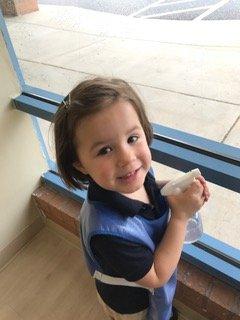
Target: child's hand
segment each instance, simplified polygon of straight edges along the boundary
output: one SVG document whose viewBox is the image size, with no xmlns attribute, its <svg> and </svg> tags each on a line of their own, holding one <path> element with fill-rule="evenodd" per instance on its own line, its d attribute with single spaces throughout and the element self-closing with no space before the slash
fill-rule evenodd
<svg viewBox="0 0 240 320">
<path fill-rule="evenodd" d="M 194 181 L 185 191 L 177 195 L 167 197 L 171 211 L 172 217 L 185 221 L 192 217 L 203 205 L 205 201 L 207 201 L 210 195 L 205 179 L 201 176 Z"/>
</svg>

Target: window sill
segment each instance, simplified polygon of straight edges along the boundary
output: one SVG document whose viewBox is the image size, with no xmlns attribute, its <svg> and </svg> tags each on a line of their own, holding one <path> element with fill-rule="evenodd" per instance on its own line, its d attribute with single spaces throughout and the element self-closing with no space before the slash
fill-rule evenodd
<svg viewBox="0 0 240 320">
<path fill-rule="evenodd" d="M 193 265 L 181 259 L 178 268 L 178 283 L 176 295 L 176 299 L 187 307 L 201 315 L 207 319 L 212 320 L 240 320 L 240 295 L 239 291 L 222 281 L 210 275 Z M 72 233 L 77 236 L 79 236 L 79 215 L 81 207 L 81 204 L 77 201 L 52 189 L 47 186 L 43 185 L 36 190 L 32 195 L 35 202 L 40 211 L 48 218 Z"/>
</svg>

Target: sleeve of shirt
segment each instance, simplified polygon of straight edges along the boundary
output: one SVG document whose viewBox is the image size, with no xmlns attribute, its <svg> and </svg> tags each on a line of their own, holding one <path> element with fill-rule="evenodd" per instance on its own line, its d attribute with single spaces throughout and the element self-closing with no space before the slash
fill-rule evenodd
<svg viewBox="0 0 240 320">
<path fill-rule="evenodd" d="M 96 235 L 91 238 L 90 246 L 95 258 L 99 264 L 102 268 L 104 273 L 113 276 L 118 277 L 122 277 L 129 281 L 136 281 L 140 279 L 146 275 L 151 268 L 154 259 L 153 254 L 149 248 L 143 245 L 136 243 L 128 241 L 124 239 L 113 236 L 105 235 Z"/>
</svg>

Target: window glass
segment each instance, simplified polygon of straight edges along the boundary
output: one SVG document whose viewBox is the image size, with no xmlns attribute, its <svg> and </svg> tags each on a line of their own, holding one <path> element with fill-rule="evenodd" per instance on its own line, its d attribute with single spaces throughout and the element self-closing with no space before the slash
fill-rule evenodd
<svg viewBox="0 0 240 320">
<path fill-rule="evenodd" d="M 240 78 L 240 60 L 239 5 L 236 1 L 231 3 L 214 0 L 200 1 L 179 1 L 166 0 L 156 1 L 144 0 L 128 1 L 38 0 L 39 11 L 15 17 L 4 17 L 25 79 L 27 84 L 64 95 L 81 80 L 96 76 L 120 77 L 128 81 L 137 91 L 144 101 L 150 121 L 236 147 L 240 146 L 239 134 L 240 130 L 240 92 L 239 88 Z M 237 232 L 239 228 L 239 198 L 236 193 L 210 183 L 212 196 L 210 202 L 202 209 L 205 232 L 236 247 L 240 247 Z M 48 122 L 38 119 L 50 156 L 54 161 L 54 151 L 51 132 Z M 158 164 L 157 176 L 161 179 L 169 179 L 174 177 L 177 171 Z"/>
<path fill-rule="evenodd" d="M 164 125 L 235 146 L 240 146 L 238 135 L 240 124 L 239 115 L 240 93 L 239 89 L 240 73 L 240 36 L 233 21 L 239 22 L 238 4 L 220 4 L 218 0 L 196 1 L 184 1 L 180 3 L 175 1 L 116 1 L 39 0 L 39 11 L 16 17 L 6 18 L 9 31 L 27 83 L 28 84 L 59 93 L 66 94 L 78 81 L 93 76 L 110 76 L 123 78 L 136 86 L 144 100 L 151 120 Z"/>
</svg>

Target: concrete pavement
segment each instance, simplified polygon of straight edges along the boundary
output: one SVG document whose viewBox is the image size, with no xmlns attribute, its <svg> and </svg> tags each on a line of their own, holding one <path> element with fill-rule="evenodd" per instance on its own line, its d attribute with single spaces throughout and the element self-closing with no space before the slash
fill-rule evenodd
<svg viewBox="0 0 240 320">
<path fill-rule="evenodd" d="M 65 95 L 80 80 L 96 75 L 120 77 L 126 79 L 137 89 L 144 101 L 151 121 L 155 122 L 217 141 L 240 147 L 240 34 L 240 21 L 199 21 L 201 22 L 150 20 L 136 19 L 72 7 L 40 5 L 39 11 L 19 17 L 6 18 L 6 22 L 27 83 L 45 89 Z M 214 195 L 210 203 L 202 210 L 207 212 L 204 223 L 206 232 L 234 246 L 240 247 L 240 241 L 238 236 L 239 220 L 237 216 L 240 206 L 240 201 L 237 194 L 213 185 Z M 157 164 L 158 171 L 162 178 L 172 178 L 177 171 Z M 42 128 L 47 132 L 46 125 L 42 120 Z M 231 234 L 225 232 L 231 229 Z"/>
</svg>

